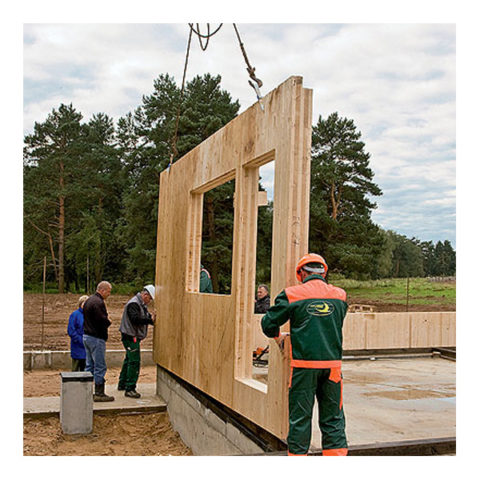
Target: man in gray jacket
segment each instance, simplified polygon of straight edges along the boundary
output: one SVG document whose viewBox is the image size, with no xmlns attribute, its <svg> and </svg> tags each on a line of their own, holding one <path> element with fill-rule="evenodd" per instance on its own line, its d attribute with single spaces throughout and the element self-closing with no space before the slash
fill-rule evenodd
<svg viewBox="0 0 480 480">
<path fill-rule="evenodd" d="M 136 384 L 139 376 L 140 368 L 140 342 L 146 337 L 149 324 L 153 325 L 155 318 L 155 312 L 152 317 L 146 306 L 154 299 L 155 293 L 155 287 L 152 285 L 147 285 L 131 299 L 127 303 L 124 309 L 120 327 L 120 331 L 122 336 L 122 342 L 125 348 L 126 353 L 119 379 L 118 390 L 125 390 L 125 396 L 138 399 L 141 395 L 136 390 Z"/>
</svg>

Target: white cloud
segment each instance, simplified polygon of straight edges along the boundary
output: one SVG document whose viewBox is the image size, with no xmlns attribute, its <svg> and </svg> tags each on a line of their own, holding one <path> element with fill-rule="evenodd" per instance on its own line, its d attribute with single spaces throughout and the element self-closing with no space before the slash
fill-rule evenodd
<svg viewBox="0 0 480 480">
<path fill-rule="evenodd" d="M 305 86 L 314 90 L 313 122 L 334 112 L 354 120 L 371 155 L 371 166 L 375 173 L 375 180 L 384 191 L 384 196 L 374 200 L 380 205 L 375 214 L 389 228 L 389 221 L 401 223 L 399 214 L 391 207 L 383 214 L 383 205 L 399 202 L 401 193 L 414 189 L 416 198 L 403 205 L 402 225 L 423 211 L 430 229 L 424 233 L 432 237 L 443 230 L 444 213 L 440 216 L 427 209 L 437 205 L 455 212 L 455 197 L 446 193 L 455 189 L 455 112 L 455 25 L 446 24 L 239 24 L 238 28 L 250 61 L 265 84 L 261 91 L 265 94 L 291 75 L 303 75 Z M 42 121 L 50 111 L 62 102 L 71 103 L 88 119 L 94 112 L 105 112 L 116 119 L 139 105 L 142 96 L 152 93 L 154 79 L 161 73 L 170 73 L 179 84 L 182 78 L 188 32 L 187 24 L 60 24 L 25 24 L 24 67 L 25 86 L 24 125 L 26 133 L 32 130 L 34 121 Z M 227 23 L 211 40 L 206 53 L 200 50 L 197 39 L 193 38 L 186 79 L 208 72 L 222 75 L 222 86 L 241 102 L 241 112 L 256 101 L 254 91 L 249 85 L 244 61 L 232 25 Z M 410 228 L 413 232 L 423 220 L 419 218 Z M 455 234 L 454 225 L 447 234 L 452 241 Z"/>
</svg>

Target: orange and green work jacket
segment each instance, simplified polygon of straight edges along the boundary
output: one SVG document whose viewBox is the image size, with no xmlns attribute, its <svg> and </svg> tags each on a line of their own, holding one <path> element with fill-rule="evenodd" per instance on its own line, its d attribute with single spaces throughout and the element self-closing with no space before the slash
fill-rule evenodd
<svg viewBox="0 0 480 480">
<path fill-rule="evenodd" d="M 291 367 L 302 368 L 336 368 L 341 366 L 343 337 L 342 332 L 343 322 L 347 311 L 346 294 L 343 289 L 327 284 L 322 276 L 314 274 L 306 277 L 302 284 L 286 288 L 275 298 L 275 303 L 267 312 L 261 321 L 263 333 L 267 336 L 273 338 L 279 337 L 280 327 L 290 319 L 291 350 Z"/>
</svg>

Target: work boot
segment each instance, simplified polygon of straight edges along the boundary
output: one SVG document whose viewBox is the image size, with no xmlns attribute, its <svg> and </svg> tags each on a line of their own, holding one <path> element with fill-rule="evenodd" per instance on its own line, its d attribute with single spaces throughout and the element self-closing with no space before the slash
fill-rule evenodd
<svg viewBox="0 0 480 480">
<path fill-rule="evenodd" d="M 141 396 L 134 388 L 133 390 L 129 390 L 125 391 L 125 395 L 126 397 L 135 398 L 140 398 Z"/>
<path fill-rule="evenodd" d="M 104 383 L 102 384 L 95 384 L 95 392 L 93 397 L 93 401 L 96 402 L 105 402 L 114 401 L 114 397 L 105 394 L 105 385 Z"/>
</svg>

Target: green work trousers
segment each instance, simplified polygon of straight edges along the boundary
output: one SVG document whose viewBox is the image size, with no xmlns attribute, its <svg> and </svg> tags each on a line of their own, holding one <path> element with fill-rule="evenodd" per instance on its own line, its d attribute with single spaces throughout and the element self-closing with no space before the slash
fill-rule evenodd
<svg viewBox="0 0 480 480">
<path fill-rule="evenodd" d="M 289 431 L 287 439 L 288 447 L 288 453 L 292 455 L 307 455 L 311 440 L 311 423 L 315 397 L 317 398 L 319 412 L 318 416 L 322 439 L 322 449 L 324 455 L 347 455 L 347 442 L 345 432 L 345 420 L 342 402 L 342 380 L 340 368 L 324 369 L 293 368 L 289 396 Z"/>
<path fill-rule="evenodd" d="M 135 390 L 140 370 L 140 362 L 141 358 L 140 353 L 140 341 L 131 339 L 122 339 L 122 342 L 126 351 L 126 355 L 122 367 L 120 374 L 118 386 L 123 389 L 124 387 L 126 391 Z"/>
</svg>

